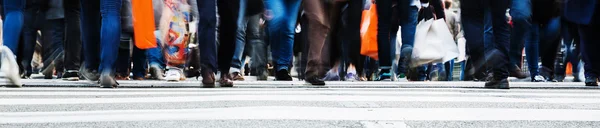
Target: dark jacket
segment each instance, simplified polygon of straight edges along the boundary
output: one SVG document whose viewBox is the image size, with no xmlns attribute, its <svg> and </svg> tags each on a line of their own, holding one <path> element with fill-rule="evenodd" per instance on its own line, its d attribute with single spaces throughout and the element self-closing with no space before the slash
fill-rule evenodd
<svg viewBox="0 0 600 128">
<path fill-rule="evenodd" d="M 545 24 L 546 23 L 550 20 L 555 17 L 560 16 L 561 12 L 560 11 L 562 7 L 561 6 L 563 0 L 532 0 L 532 20 L 537 23 Z"/>
<path fill-rule="evenodd" d="M 574 23 L 579 24 L 586 24 L 584 25 L 593 24 L 599 24 L 600 20 L 599 12 L 600 13 L 598 8 L 600 3 L 596 0 L 565 0 L 563 13 L 564 18 Z"/>
</svg>

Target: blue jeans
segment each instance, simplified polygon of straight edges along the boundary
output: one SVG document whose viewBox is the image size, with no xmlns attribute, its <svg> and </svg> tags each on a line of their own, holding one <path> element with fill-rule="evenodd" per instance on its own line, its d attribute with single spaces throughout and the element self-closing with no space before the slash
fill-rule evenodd
<svg viewBox="0 0 600 128">
<path fill-rule="evenodd" d="M 114 72 L 114 65 L 117 59 L 119 42 L 120 42 L 121 23 L 121 17 L 120 15 L 122 0 L 81 0 L 81 18 L 84 53 L 84 60 L 88 69 L 97 69 L 103 74 Z"/>
<path fill-rule="evenodd" d="M 216 35 L 215 37 L 216 31 L 216 25 L 217 21 L 216 14 L 216 0 L 197 0 L 198 8 L 200 17 L 199 18 L 198 31 L 198 35 L 197 37 L 199 42 L 200 54 L 201 67 L 204 72 L 210 70 L 213 74 L 217 69 L 217 52 Z"/>
<path fill-rule="evenodd" d="M 539 49 L 540 43 L 539 44 L 540 35 L 539 30 L 540 32 L 539 25 L 540 24 L 534 24 L 530 26 L 529 31 L 528 33 L 525 33 L 526 40 L 525 45 L 526 58 L 528 63 L 528 67 L 530 74 L 532 78 L 538 75 L 539 75 L 539 57 L 540 57 L 539 53 Z M 518 52 L 519 54 L 519 59 L 520 57 L 522 52 Z M 520 58 L 519 61 L 520 63 Z"/>
<path fill-rule="evenodd" d="M 469 50 L 470 59 L 468 60 L 473 66 L 467 73 L 471 74 L 482 70 L 483 65 L 487 63 L 493 63 L 494 77 L 501 79 L 508 77 L 508 65 L 509 61 L 508 54 L 510 32 L 505 13 L 509 3 L 511 3 L 507 0 L 463 0 L 461 3 L 461 8 L 462 12 L 461 14 L 464 32 Z M 492 13 L 492 23 L 494 34 L 493 50 L 489 51 L 485 51 L 484 38 L 484 8 L 489 6 Z"/>
<path fill-rule="evenodd" d="M 402 45 L 400 50 L 401 56 L 398 63 L 398 73 L 406 73 L 406 72 L 408 68 L 407 66 L 409 62 L 403 61 L 408 59 L 412 53 L 412 49 L 414 44 L 416 31 L 418 12 L 418 8 L 414 6 L 410 6 L 410 4 L 408 0 L 403 0 L 405 5 L 402 7 L 407 7 L 406 9 L 404 8 L 400 8 L 400 12 L 402 17 L 398 18 L 400 19 L 400 24 L 401 28 L 400 29 L 401 33 Z M 393 39 L 395 40 L 396 34 L 391 34 Z M 421 69 L 423 68 L 418 68 Z"/>
<path fill-rule="evenodd" d="M 265 0 L 265 5 L 268 10 L 270 10 L 272 17 L 272 19 L 268 21 L 268 28 L 267 32 L 269 41 L 271 45 L 272 57 L 275 62 L 275 66 L 278 71 L 284 69 L 290 71 L 288 67 L 291 67 L 293 54 L 293 47 L 295 31 L 296 23 L 301 3 L 301 0 Z"/>
<path fill-rule="evenodd" d="M 246 41 L 246 29 L 248 25 L 249 16 L 246 16 L 246 4 L 247 0 L 239 0 L 240 2 L 240 6 L 238 12 L 237 25 L 237 29 L 235 45 L 234 53 L 232 59 L 231 63 L 230 72 L 241 72 L 241 68 L 243 67 L 244 49 L 245 51 Z"/>
<path fill-rule="evenodd" d="M 527 38 L 528 33 L 531 31 L 531 27 L 532 23 L 531 19 L 532 13 L 532 6 L 530 0 L 512 0 L 512 4 L 510 12 L 509 12 L 512 18 L 513 23 L 513 27 L 511 35 L 510 51 L 509 55 L 511 64 L 514 65 L 521 66 L 522 51 Z M 510 66 L 513 67 L 515 66 Z"/>
<path fill-rule="evenodd" d="M 18 53 L 18 47 L 20 35 L 23 27 L 24 18 L 23 11 L 27 2 L 24 0 L 4 0 L 3 3 L 4 13 L 5 13 L 3 18 L 6 20 L 4 20 L 3 31 L 3 36 L 4 40 L 3 45 L 7 46 L 14 54 Z"/>
<path fill-rule="evenodd" d="M 166 67 L 166 65 L 164 57 L 162 53 L 161 47 L 161 43 L 160 40 L 157 39 L 157 47 L 154 48 L 146 49 L 146 55 L 148 62 L 150 66 L 157 66 L 161 69 L 167 68 Z"/>
</svg>

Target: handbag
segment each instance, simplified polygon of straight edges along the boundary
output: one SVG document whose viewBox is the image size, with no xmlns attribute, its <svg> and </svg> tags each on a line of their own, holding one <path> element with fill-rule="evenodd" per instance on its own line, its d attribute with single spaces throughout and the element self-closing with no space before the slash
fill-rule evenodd
<svg viewBox="0 0 600 128">
<path fill-rule="evenodd" d="M 155 29 L 153 4 L 152 1 L 146 0 L 132 0 L 132 13 L 134 34 L 135 42 L 135 46 L 136 46 L 141 49 L 146 49 L 153 48 L 157 47 L 156 37 L 154 34 Z"/>
<path fill-rule="evenodd" d="M 411 66 L 413 67 L 425 64 L 432 63 L 443 63 L 458 57 L 459 53 L 457 45 L 454 40 L 452 35 L 449 30 L 447 25 L 443 19 L 434 19 L 423 21 L 417 25 L 417 28 L 415 36 L 415 42 L 411 59 Z"/>
<path fill-rule="evenodd" d="M 370 0 L 365 0 L 365 4 L 364 9 L 362 13 L 361 22 L 360 37 L 361 35 L 361 52 L 360 50 L 361 55 L 367 56 L 376 60 L 378 60 L 378 53 L 377 34 L 378 18 L 376 8 L 376 4 Z"/>
</svg>

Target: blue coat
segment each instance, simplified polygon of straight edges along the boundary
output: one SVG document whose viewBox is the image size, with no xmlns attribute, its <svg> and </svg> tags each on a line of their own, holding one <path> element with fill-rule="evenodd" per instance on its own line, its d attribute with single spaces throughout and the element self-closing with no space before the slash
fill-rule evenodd
<svg viewBox="0 0 600 128">
<path fill-rule="evenodd" d="M 587 25 L 590 24 L 599 24 L 596 22 L 600 22 L 600 12 L 598 12 L 599 9 L 597 9 L 599 4 L 598 0 L 565 0 L 563 14 L 564 18 L 574 23 Z"/>
</svg>

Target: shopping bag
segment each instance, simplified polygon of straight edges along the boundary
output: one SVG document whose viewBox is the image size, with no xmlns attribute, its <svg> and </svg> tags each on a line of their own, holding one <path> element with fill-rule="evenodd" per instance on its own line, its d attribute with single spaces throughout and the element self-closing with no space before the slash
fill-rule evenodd
<svg viewBox="0 0 600 128">
<path fill-rule="evenodd" d="M 364 9 L 362 13 L 361 22 L 360 37 L 361 35 L 361 52 L 360 50 L 361 55 L 364 55 L 372 58 L 376 60 L 378 60 L 378 54 L 377 35 L 378 15 L 377 17 L 376 5 L 370 0 L 366 0 L 365 3 Z"/>
<path fill-rule="evenodd" d="M 411 59 L 411 66 L 413 67 L 425 64 L 432 63 L 443 63 L 458 57 L 458 53 L 459 54 L 457 45 L 454 41 L 453 37 L 443 19 L 432 19 L 420 22 L 417 26 L 417 29 L 415 37 L 415 42 Z"/>
<path fill-rule="evenodd" d="M 154 12 L 153 8 L 153 4 L 151 0 L 132 0 L 132 8 L 133 22 L 134 30 L 135 46 L 141 49 L 146 49 L 153 48 L 157 47 L 156 39 L 154 34 L 155 28 Z"/>
<path fill-rule="evenodd" d="M 190 39 L 190 33 L 188 28 L 190 17 L 190 7 L 186 0 L 165 0 L 165 6 L 162 13 L 159 25 L 159 33 L 158 37 L 161 43 L 162 43 L 163 53 L 167 62 L 167 66 L 177 66 L 184 65 L 187 60 L 187 49 Z"/>
</svg>

